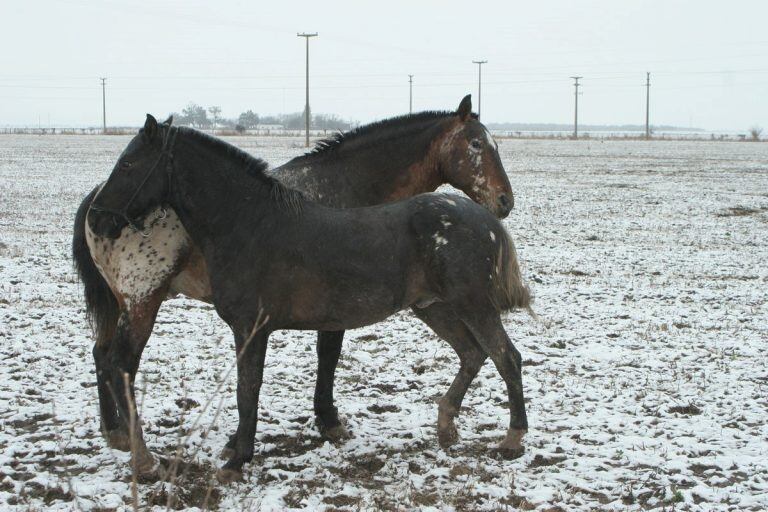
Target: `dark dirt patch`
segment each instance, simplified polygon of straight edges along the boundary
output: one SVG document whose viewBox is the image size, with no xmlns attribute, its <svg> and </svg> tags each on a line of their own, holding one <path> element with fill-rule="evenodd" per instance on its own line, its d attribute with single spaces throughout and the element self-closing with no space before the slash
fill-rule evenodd
<svg viewBox="0 0 768 512">
<path fill-rule="evenodd" d="M 397 406 L 393 404 L 385 405 L 374 404 L 368 407 L 368 410 L 374 413 L 379 414 L 387 412 L 399 412 L 401 409 Z"/>
<path fill-rule="evenodd" d="M 20 498 L 25 499 L 33 499 L 42 500 L 47 506 L 57 501 L 71 502 L 74 499 L 71 493 L 64 491 L 60 486 L 48 487 L 36 482 L 27 482 L 22 489 L 20 493 Z"/>
<path fill-rule="evenodd" d="M 291 457 L 303 454 L 322 446 L 324 442 L 321 438 L 284 435 L 265 435 L 260 438 L 259 443 L 272 443 L 277 446 L 268 452 L 256 454 L 253 461 L 263 460 L 266 458 L 287 457 Z"/>
<path fill-rule="evenodd" d="M 682 406 L 673 406 L 668 409 L 668 413 L 676 413 L 686 415 L 698 415 L 702 413 L 701 409 L 696 406 L 692 404 Z"/>
<path fill-rule="evenodd" d="M 725 212 L 721 212 L 715 215 L 718 217 L 726 217 L 747 216 L 756 214 L 768 211 L 768 207 L 751 208 L 738 206 L 728 208 Z"/>
<path fill-rule="evenodd" d="M 438 503 L 439 499 L 438 495 L 434 493 L 420 492 L 415 492 L 411 495 L 411 499 L 415 505 L 422 507 L 430 507 L 434 506 Z"/>
<path fill-rule="evenodd" d="M 156 420 L 155 423 L 158 426 L 165 428 L 173 428 L 178 427 L 181 423 L 180 419 L 176 418 L 167 417 L 163 417 Z"/>
<path fill-rule="evenodd" d="M 375 341 L 380 339 L 379 335 L 373 334 L 366 334 L 368 335 L 363 335 L 356 338 L 354 339 L 357 341 Z"/>
<path fill-rule="evenodd" d="M 40 413 L 26 418 L 10 421 L 6 424 L 15 429 L 30 431 L 34 431 L 39 423 L 52 419 L 54 415 L 47 413 Z"/>
<path fill-rule="evenodd" d="M 550 466 L 558 464 L 566 460 L 568 458 L 565 456 L 557 456 L 547 457 L 540 454 L 537 454 L 528 466 L 533 468 L 537 467 Z"/>
<path fill-rule="evenodd" d="M 338 495 L 336 496 L 327 496 L 323 498 L 323 502 L 335 506 L 344 506 L 348 507 L 356 505 L 360 502 L 360 498 L 343 495 Z"/>
<path fill-rule="evenodd" d="M 190 398 L 180 398 L 175 401 L 176 405 L 181 409 L 185 411 L 189 410 L 200 405 L 198 402 Z"/>
<path fill-rule="evenodd" d="M 212 510 L 217 510 L 221 497 L 215 477 L 216 467 L 192 462 L 185 462 L 180 460 L 161 458 L 161 462 L 167 471 L 172 471 L 172 475 L 167 475 L 164 479 L 156 481 L 158 486 L 146 497 L 146 505 L 168 507 L 177 510 L 193 507 Z M 169 484 L 172 480 L 174 485 Z"/>
<path fill-rule="evenodd" d="M 693 464 L 688 467 L 693 473 L 696 477 L 702 478 L 708 476 L 706 473 L 712 470 L 720 470 L 718 466 L 696 463 Z"/>
</svg>

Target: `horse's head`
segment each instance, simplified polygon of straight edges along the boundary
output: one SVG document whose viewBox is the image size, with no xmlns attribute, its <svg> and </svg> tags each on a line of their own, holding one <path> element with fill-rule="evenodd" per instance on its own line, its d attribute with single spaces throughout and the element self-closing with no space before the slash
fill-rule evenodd
<svg viewBox="0 0 768 512">
<path fill-rule="evenodd" d="M 124 227 L 129 226 L 138 231 L 144 230 L 142 219 L 148 213 L 165 202 L 169 189 L 169 175 L 172 158 L 173 145 L 176 129 L 171 130 L 172 117 L 160 125 L 152 115 L 148 115 L 144 126 L 130 142 L 121 154 L 108 179 L 98 193 L 91 205 L 88 220 L 91 229 L 96 235 L 111 238 L 118 238 Z"/>
<path fill-rule="evenodd" d="M 440 169 L 446 181 L 454 187 L 463 191 L 474 201 L 484 206 L 499 218 L 505 218 L 513 208 L 514 200 L 512 189 L 498 153 L 498 146 L 488 130 L 471 111 L 471 95 L 466 95 L 457 109 L 456 115 L 445 136 L 440 148 Z"/>
</svg>

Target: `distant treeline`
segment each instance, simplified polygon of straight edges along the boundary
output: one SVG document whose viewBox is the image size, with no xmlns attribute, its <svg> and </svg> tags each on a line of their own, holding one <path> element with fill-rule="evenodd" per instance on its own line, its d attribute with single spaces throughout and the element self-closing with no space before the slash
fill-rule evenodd
<svg viewBox="0 0 768 512">
<path fill-rule="evenodd" d="M 507 123 L 487 123 L 486 126 L 492 130 L 506 131 L 533 132 L 539 131 L 544 132 L 557 132 L 561 131 L 566 132 L 573 130 L 573 124 L 535 123 Z M 587 125 L 579 124 L 579 131 L 585 131 L 640 132 L 645 132 L 645 125 Z M 705 130 L 698 128 L 679 127 L 664 125 L 651 125 L 651 132 L 673 132 L 677 131 L 694 132 L 704 132 Z"/>
<path fill-rule="evenodd" d="M 219 118 L 220 108 L 215 106 L 206 108 L 192 102 L 179 112 L 173 112 L 174 124 L 190 126 L 202 129 L 214 127 L 228 129 L 238 132 L 243 132 L 265 126 L 280 127 L 286 130 L 298 130 L 305 128 L 305 116 L 304 112 L 291 113 L 272 116 L 268 115 L 261 115 L 251 110 L 244 111 L 236 118 Z M 343 119 L 333 114 L 310 114 L 310 128 L 314 130 L 338 130 L 347 131 L 358 123 Z"/>
</svg>

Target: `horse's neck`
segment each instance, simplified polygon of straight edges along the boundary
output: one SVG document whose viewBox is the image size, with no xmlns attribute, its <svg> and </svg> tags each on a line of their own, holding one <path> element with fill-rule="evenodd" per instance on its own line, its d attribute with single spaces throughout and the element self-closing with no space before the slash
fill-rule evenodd
<svg viewBox="0 0 768 512">
<path fill-rule="evenodd" d="M 201 158 L 201 153 L 176 151 L 175 170 L 171 179 L 171 205 L 178 214 L 183 224 L 195 243 L 203 249 L 203 253 L 224 241 L 237 223 L 245 217 L 252 219 L 264 219 L 278 213 L 279 208 L 272 197 L 272 185 L 256 177 L 248 176 L 244 164 L 225 157 L 219 158 L 216 166 L 209 165 L 210 159 Z"/>
<path fill-rule="evenodd" d="M 433 191 L 444 182 L 439 169 L 440 142 L 446 130 L 437 124 L 430 130 L 432 137 L 424 147 L 414 147 L 415 142 L 405 136 L 401 139 L 393 138 L 378 144 L 360 144 L 361 148 L 350 151 L 343 146 L 350 141 L 345 141 L 337 148 L 298 157 L 273 170 L 272 175 L 286 185 L 301 191 L 309 199 L 334 207 L 351 207 L 375 205 L 413 196 L 421 193 Z M 375 138 L 375 133 L 367 135 Z"/>
</svg>

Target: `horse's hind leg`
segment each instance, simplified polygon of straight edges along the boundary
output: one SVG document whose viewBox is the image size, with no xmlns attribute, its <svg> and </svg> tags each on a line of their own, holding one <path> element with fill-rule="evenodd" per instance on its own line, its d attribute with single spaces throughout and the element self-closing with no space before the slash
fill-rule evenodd
<svg viewBox="0 0 768 512">
<path fill-rule="evenodd" d="M 454 419 L 458 414 L 465 395 L 470 385 L 487 358 L 486 354 L 476 341 L 473 335 L 463 322 L 458 318 L 449 305 L 437 303 L 425 308 L 413 308 L 414 314 L 427 324 L 436 334 L 449 343 L 456 352 L 460 360 L 460 368 L 450 387 L 439 403 L 438 416 L 438 439 L 440 446 L 445 449 L 456 443 L 459 438 Z"/>
<path fill-rule="evenodd" d="M 166 288 L 158 290 L 138 304 L 121 314 L 113 340 L 108 351 L 110 392 L 117 405 L 119 416 L 119 430 L 123 435 L 121 449 L 133 451 L 135 467 L 140 474 L 152 471 L 155 466 L 155 460 L 146 447 L 143 437 L 140 420 L 136 405 L 134 383 L 142 353 L 151 334 L 157 313 L 166 293 Z M 129 437 L 132 431 L 134 438 Z"/>
<path fill-rule="evenodd" d="M 524 399 L 521 375 L 522 358 L 519 352 L 513 345 L 502 325 L 500 315 L 489 305 L 481 311 L 477 312 L 477 304 L 460 310 L 461 318 L 473 334 L 478 343 L 493 361 L 497 369 L 504 380 L 507 388 L 510 414 L 509 428 L 506 437 L 499 446 L 499 450 L 507 457 L 514 458 L 521 456 L 524 451 L 522 440 L 528 428 Z"/>
</svg>

